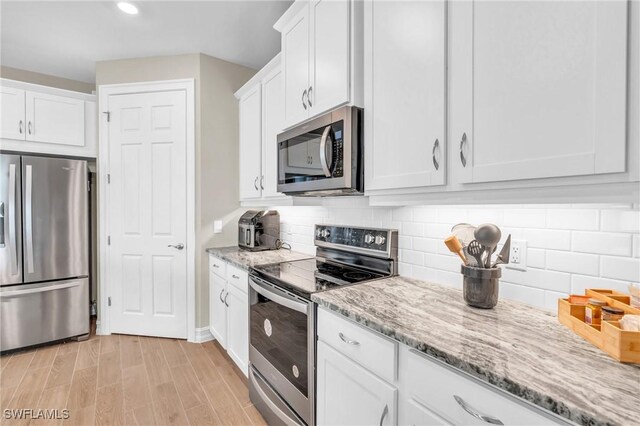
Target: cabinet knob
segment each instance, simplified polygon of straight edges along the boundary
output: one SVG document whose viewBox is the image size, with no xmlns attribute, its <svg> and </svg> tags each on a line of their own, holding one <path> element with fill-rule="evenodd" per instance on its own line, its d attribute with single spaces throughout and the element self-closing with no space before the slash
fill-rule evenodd
<svg viewBox="0 0 640 426">
<path fill-rule="evenodd" d="M 303 94 L 302 92 L 302 104 L 304 109 L 307 110 L 306 100 L 307 96 L 307 90 L 304 90 Z"/>
<path fill-rule="evenodd" d="M 439 141 L 440 140 L 436 139 L 433 146 L 432 153 L 432 160 L 436 171 L 440 170 L 439 169 L 439 162 L 438 160 L 440 151 L 439 150 Z M 436 158 L 436 151 L 438 151 L 438 158 Z"/>
<path fill-rule="evenodd" d="M 463 133 L 459 148 L 460 154 L 460 159 L 463 166 L 464 167 L 466 167 L 467 162 L 466 157 L 464 151 L 464 149 L 467 144 L 467 138 L 466 133 Z"/>
</svg>

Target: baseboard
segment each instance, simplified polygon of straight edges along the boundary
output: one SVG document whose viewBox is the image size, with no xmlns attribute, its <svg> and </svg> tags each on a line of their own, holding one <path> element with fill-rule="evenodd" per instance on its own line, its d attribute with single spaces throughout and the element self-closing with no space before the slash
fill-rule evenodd
<svg viewBox="0 0 640 426">
<path fill-rule="evenodd" d="M 201 343 L 209 341 L 214 340 L 214 337 L 211 333 L 208 326 L 205 327 L 197 328 L 195 330 L 195 343 Z"/>
</svg>

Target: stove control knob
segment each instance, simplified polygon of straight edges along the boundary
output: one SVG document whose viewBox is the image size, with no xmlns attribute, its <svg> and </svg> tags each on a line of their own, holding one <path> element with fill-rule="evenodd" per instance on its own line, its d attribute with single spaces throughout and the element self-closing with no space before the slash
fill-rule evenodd
<svg viewBox="0 0 640 426">
<path fill-rule="evenodd" d="M 374 242 L 374 236 L 371 234 L 366 234 L 364 238 L 364 242 L 367 244 L 370 244 Z"/>
<path fill-rule="evenodd" d="M 321 237 L 326 238 L 328 238 L 330 236 L 330 232 L 328 228 L 327 230 L 326 228 L 321 231 Z"/>
<path fill-rule="evenodd" d="M 386 240 L 385 236 L 379 235 L 375 237 L 375 244 L 380 245 L 384 244 Z"/>
</svg>

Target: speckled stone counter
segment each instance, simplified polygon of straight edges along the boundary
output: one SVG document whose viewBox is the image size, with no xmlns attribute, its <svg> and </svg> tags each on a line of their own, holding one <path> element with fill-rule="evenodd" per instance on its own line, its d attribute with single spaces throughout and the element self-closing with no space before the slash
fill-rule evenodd
<svg viewBox="0 0 640 426">
<path fill-rule="evenodd" d="M 253 266 L 290 261 L 304 259 L 313 258 L 313 255 L 305 254 L 284 249 L 253 252 L 241 249 L 237 246 L 230 246 L 232 247 L 212 248 L 205 249 L 207 252 L 232 264 L 240 268 L 247 270 Z"/>
<path fill-rule="evenodd" d="M 472 375 L 579 424 L 592 425 L 620 424 L 625 425 L 637 424 L 640 419 L 640 366 L 620 364 L 560 324 L 555 315 L 519 303 L 501 300 L 494 310 L 480 310 L 469 307 L 464 303 L 461 291 L 402 277 L 395 277 L 315 294 L 311 298 L 319 304 L 400 342 L 441 360 Z"/>
</svg>

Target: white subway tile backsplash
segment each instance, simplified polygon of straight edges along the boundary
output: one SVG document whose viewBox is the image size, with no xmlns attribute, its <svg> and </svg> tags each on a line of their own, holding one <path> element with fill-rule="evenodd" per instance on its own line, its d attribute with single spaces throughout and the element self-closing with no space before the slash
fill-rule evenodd
<svg viewBox="0 0 640 426">
<path fill-rule="evenodd" d="M 546 251 L 546 268 L 551 270 L 597 276 L 600 270 L 599 263 L 599 257 L 595 255 L 581 253 L 557 251 Z"/>
<path fill-rule="evenodd" d="M 603 210 L 602 213 L 601 226 L 601 230 L 613 232 L 621 232 L 640 233 L 640 210 Z"/>
<path fill-rule="evenodd" d="M 632 252 L 632 235 L 628 234 L 618 233 L 590 232 L 572 232 L 572 251 L 576 252 L 625 256 L 631 256 Z"/>
<path fill-rule="evenodd" d="M 476 225 L 486 222 L 496 223 L 503 231 L 502 245 L 508 234 L 512 234 L 512 239 L 525 240 L 528 246 L 526 272 L 503 268 L 500 297 L 517 300 L 555 312 L 558 298 L 570 293 L 583 294 L 586 288 L 610 288 L 626 292 L 628 283 L 640 281 L 640 211 L 637 205 L 623 204 L 559 205 L 418 206 L 393 208 L 379 207 L 367 207 L 367 197 L 325 199 L 322 206 L 291 206 L 277 207 L 281 216 L 281 238 L 292 245 L 293 250 L 314 255 L 313 236 L 313 224 L 324 223 L 399 229 L 399 271 L 401 275 L 457 288 L 462 288 L 459 257 L 448 251 L 442 240 L 451 234 L 451 227 L 459 222 L 468 222 Z"/>
<path fill-rule="evenodd" d="M 591 230 L 599 230 L 599 210 L 589 209 L 551 209 L 547 211 L 547 227 L 553 229 Z"/>
<path fill-rule="evenodd" d="M 640 259 L 636 258 L 610 257 L 608 256 L 601 256 L 601 276 L 607 278 L 626 280 L 637 283 L 640 282 Z"/>
</svg>

